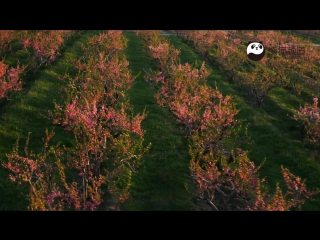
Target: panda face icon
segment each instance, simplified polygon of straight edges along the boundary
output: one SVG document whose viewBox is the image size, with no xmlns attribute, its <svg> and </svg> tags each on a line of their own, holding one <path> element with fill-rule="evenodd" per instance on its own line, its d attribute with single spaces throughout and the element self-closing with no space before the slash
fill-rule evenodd
<svg viewBox="0 0 320 240">
<path fill-rule="evenodd" d="M 265 53 L 265 50 L 262 42 L 249 42 L 247 48 L 247 55 L 249 59 L 254 61 L 258 61 L 262 59 Z"/>
</svg>

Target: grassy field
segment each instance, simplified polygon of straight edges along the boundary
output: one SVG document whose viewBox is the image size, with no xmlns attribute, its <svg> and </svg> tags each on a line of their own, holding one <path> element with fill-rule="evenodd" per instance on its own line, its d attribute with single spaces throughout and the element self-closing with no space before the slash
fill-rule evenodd
<svg viewBox="0 0 320 240">
<path fill-rule="evenodd" d="M 124 32 L 129 41 L 125 54 L 130 63 L 129 67 L 133 74 L 138 76 L 134 85 L 129 91 L 129 98 L 137 113 L 145 109 L 148 114 L 141 127 L 145 130 L 145 144 L 152 143 L 151 149 L 142 159 L 140 167 L 133 175 L 130 197 L 120 209 L 124 210 L 156 210 L 160 211 L 189 210 L 195 210 L 191 194 L 185 189 L 185 184 L 192 185 L 189 176 L 189 158 L 187 141 L 172 115 L 167 109 L 158 106 L 154 97 L 155 91 L 144 79 L 144 70 L 155 69 L 155 64 L 144 47 L 142 41 L 132 32 Z M 310 102 L 310 96 L 306 94 L 298 97 L 290 92 L 279 87 L 274 90 L 265 101 L 265 108 L 254 108 L 250 103 L 251 99 L 244 95 L 239 88 L 226 80 L 223 73 L 212 66 L 206 66 L 212 72 L 207 82 L 212 86 L 216 85 L 223 94 L 232 94 L 237 107 L 240 111 L 237 118 L 248 124 L 248 132 L 251 137 L 251 144 L 243 144 L 243 148 L 249 151 L 249 156 L 257 165 L 266 158 L 266 162 L 260 171 L 262 176 L 267 176 L 268 183 L 273 190 L 277 181 L 283 184 L 280 169 L 281 165 L 290 169 L 292 173 L 307 179 L 306 183 L 308 188 L 320 187 L 320 165 L 311 151 L 306 150 L 299 138 L 297 123 L 290 118 L 293 109 L 306 102 Z M 26 76 L 24 80 L 26 83 L 22 92 L 15 93 L 11 100 L 3 103 L 0 109 L 0 158 L 5 160 L 17 138 L 21 139 L 21 146 L 24 145 L 28 132 L 32 132 L 29 147 L 36 152 L 42 150 L 42 139 L 46 128 L 53 129 L 51 121 L 42 117 L 47 111 L 53 108 L 53 101 L 60 98 L 59 90 L 63 85 L 57 78 L 72 68 L 71 60 L 80 56 L 80 45 L 88 40 L 92 36 L 100 31 L 85 31 L 81 36 L 68 42 L 63 48 L 60 57 L 49 66 L 42 67 L 34 77 Z M 27 190 L 9 180 L 7 171 L 0 167 L 0 210 L 26 210 L 28 203 L 26 198 Z M 176 36 L 169 36 L 170 42 L 177 48 L 181 50 L 181 62 L 197 63 L 203 60 L 193 49 Z M 73 142 L 73 138 L 60 128 L 55 128 L 56 135 L 53 140 L 70 146 Z M 6 63 L 13 63 L 18 57 L 21 62 L 26 61 L 26 52 L 22 50 L 6 57 Z M 308 201 L 304 206 L 302 210 L 316 210 L 320 209 L 320 203 Z"/>
<path fill-rule="evenodd" d="M 298 97 L 289 91 L 277 86 L 265 100 L 265 107 L 261 109 L 251 106 L 252 99 L 243 94 L 239 88 L 233 84 L 228 82 L 221 72 L 209 66 L 207 67 L 213 71 L 211 75 L 208 79 L 208 83 L 212 86 L 217 85 L 219 90 L 224 94 L 230 94 L 234 97 L 237 107 L 240 111 L 237 118 L 249 123 L 248 132 L 253 144 L 242 147 L 249 151 L 249 158 L 259 165 L 266 157 L 266 161 L 260 172 L 262 176 L 266 176 L 270 186 L 274 189 L 276 182 L 283 184 L 283 179 L 280 170 L 281 165 L 289 169 L 293 173 L 306 179 L 307 186 L 311 188 L 315 188 L 320 186 L 320 181 L 319 177 L 320 166 L 313 152 L 306 149 L 303 145 L 299 138 L 299 132 L 296 122 L 289 117 L 293 115 L 292 109 L 296 109 L 302 104 L 311 102 L 312 97 L 306 93 L 302 94 Z M 192 48 L 176 37 L 172 35 L 171 41 L 174 46 L 182 51 L 181 58 L 184 61 L 190 61 L 199 60 L 202 58 L 196 56 Z M 319 209 L 319 196 L 315 202 L 307 202 L 304 206 L 303 210 L 315 210 Z M 193 53 L 194 57 L 191 57 Z"/>
<path fill-rule="evenodd" d="M 18 138 L 20 138 L 20 146 L 24 146 L 28 132 L 31 132 L 29 145 L 29 149 L 35 152 L 41 151 L 43 146 L 42 139 L 45 135 L 46 127 L 50 130 L 54 127 L 49 119 L 44 118 L 41 114 L 46 114 L 48 110 L 52 110 L 54 106 L 53 100 L 60 98 L 59 90 L 62 88 L 62 82 L 57 79 L 60 76 L 64 75 L 72 66 L 71 60 L 76 58 L 80 53 L 80 45 L 88 40 L 88 38 L 99 32 L 97 31 L 87 31 L 80 37 L 70 41 L 62 48 L 61 54 L 51 66 L 42 66 L 33 78 L 27 74 L 24 78 L 25 85 L 22 92 L 17 92 L 13 95 L 12 99 L 3 103 L 0 112 L 0 159 L 6 159 L 6 154 L 10 153 L 13 146 Z M 18 185 L 10 180 L 8 177 L 9 172 L 0 167 L 0 210 L 26 210 L 28 205 L 26 197 L 28 190 L 22 186 Z M 53 139 L 53 144 L 61 142 L 67 145 L 72 144 L 73 138 L 60 128 L 55 128 L 56 135 Z M 20 63 L 26 64 L 27 54 L 26 50 L 20 50 L 12 55 L 8 55 L 5 59 L 5 64 L 14 64 L 15 59 L 19 59 Z"/>
</svg>

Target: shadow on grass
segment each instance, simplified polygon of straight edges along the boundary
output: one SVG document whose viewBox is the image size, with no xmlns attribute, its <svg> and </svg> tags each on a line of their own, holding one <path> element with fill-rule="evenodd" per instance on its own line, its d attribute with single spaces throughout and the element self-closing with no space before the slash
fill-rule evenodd
<svg viewBox="0 0 320 240">
<path fill-rule="evenodd" d="M 131 32 L 126 32 L 125 35 L 129 40 L 126 55 L 130 64 L 129 67 L 134 75 L 141 73 L 137 79 L 135 85 L 130 89 L 128 94 L 136 112 L 141 112 L 145 108 L 148 113 L 147 117 L 142 123 L 142 128 L 146 130 L 145 137 L 145 144 L 152 143 L 151 148 L 148 153 L 143 156 L 139 170 L 134 175 L 131 190 L 130 197 L 121 209 L 125 210 L 153 210 L 157 211 L 178 210 L 191 210 L 190 205 L 190 196 L 183 185 L 189 181 L 189 158 L 187 142 L 180 131 L 176 121 L 168 110 L 157 105 L 154 95 L 157 91 L 145 82 L 143 69 L 147 70 L 157 68 L 149 56 L 141 40 Z"/>
<path fill-rule="evenodd" d="M 67 44 L 62 51 L 62 55 L 58 57 L 51 67 L 46 67 L 40 70 L 35 74 L 34 79 L 28 79 L 29 82 L 24 87 L 24 91 L 17 92 L 13 95 L 12 100 L 7 102 L 1 109 L 0 120 L 0 158 L 3 163 L 7 161 L 6 154 L 10 153 L 13 146 L 18 138 L 20 138 L 20 150 L 23 150 L 28 132 L 31 132 L 29 145 L 29 149 L 37 153 L 41 151 L 43 147 L 42 137 L 45 138 L 45 129 L 54 129 L 55 135 L 52 140 L 52 144 L 56 144 L 59 142 L 71 147 L 74 142 L 73 136 L 59 127 L 54 127 L 51 121 L 41 116 L 41 114 L 47 114 L 48 110 L 54 109 L 53 99 L 59 100 L 61 96 L 60 90 L 64 84 L 56 77 L 61 76 L 69 69 L 72 69 L 71 59 L 78 57 L 81 53 L 79 48 L 81 43 L 85 43 L 90 37 L 97 33 L 97 31 L 86 31 L 84 35 Z M 1 166 L 0 171 L 0 210 L 27 210 L 28 202 L 25 196 L 28 194 L 28 187 L 24 185 L 18 185 L 9 179 L 9 172 Z"/>
<path fill-rule="evenodd" d="M 227 81 L 222 72 L 207 64 L 207 66 L 212 73 L 207 80 L 208 84 L 213 87 L 217 86 L 224 95 L 228 94 L 232 95 L 237 108 L 240 112 L 236 118 L 249 124 L 248 133 L 252 140 L 252 145 L 242 144 L 242 148 L 249 151 L 249 158 L 257 164 L 259 164 L 266 158 L 265 164 L 260 171 L 261 176 L 267 176 L 267 180 L 271 189 L 275 189 L 276 182 L 279 182 L 283 188 L 284 184 L 280 166 L 282 165 L 287 168 L 294 174 L 306 179 L 306 184 L 309 189 L 320 187 L 320 177 L 319 179 L 320 169 L 319 164 L 314 161 L 308 151 L 304 147 L 299 138 L 297 126 L 297 123 L 289 117 L 293 115 L 292 108 L 298 109 L 299 105 L 306 99 L 311 97 L 307 93 L 297 96 L 291 92 L 277 86 L 265 100 L 265 108 L 260 108 L 254 107 L 249 103 L 253 101 L 251 97 L 245 95 L 239 87 Z M 180 55 L 182 63 L 189 62 L 202 61 L 203 58 L 196 53 L 192 48 L 177 37 L 171 36 L 171 43 L 177 48 L 182 50 Z M 307 201 L 302 210 L 315 210 L 319 209 L 319 202 L 315 202 Z M 319 201 L 320 195 L 314 198 Z"/>
</svg>

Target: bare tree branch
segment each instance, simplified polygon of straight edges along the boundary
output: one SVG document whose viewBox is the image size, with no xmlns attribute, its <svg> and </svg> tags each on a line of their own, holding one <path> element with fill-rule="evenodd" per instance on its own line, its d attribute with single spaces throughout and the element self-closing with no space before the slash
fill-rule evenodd
<svg viewBox="0 0 320 240">
<path fill-rule="evenodd" d="M 220 211 L 215 205 L 214 203 L 209 200 L 207 200 L 210 205 L 214 207 L 216 211 Z"/>
</svg>

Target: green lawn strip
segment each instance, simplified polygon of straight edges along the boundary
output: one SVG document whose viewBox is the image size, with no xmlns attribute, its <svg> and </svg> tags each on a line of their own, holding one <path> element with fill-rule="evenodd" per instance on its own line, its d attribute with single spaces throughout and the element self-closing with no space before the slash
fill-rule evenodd
<svg viewBox="0 0 320 240">
<path fill-rule="evenodd" d="M 5 64 L 6 64 L 10 67 L 16 67 L 18 63 L 20 66 L 29 64 L 29 57 L 33 55 L 34 54 L 32 49 L 27 49 L 23 48 L 16 51 L 5 56 Z M 27 93 L 35 81 L 34 81 L 37 77 L 37 71 L 35 74 L 31 74 L 30 70 L 23 76 L 23 87 L 22 92 Z M 61 47 L 59 57 L 61 57 L 64 53 L 68 46 L 71 47 L 74 42 L 80 37 L 82 33 L 76 33 L 74 36 L 67 40 L 65 42 Z M 50 65 L 43 64 L 38 70 L 43 70 L 51 67 L 50 66 Z M 30 67 L 26 68 L 30 69 Z M 9 93 L 10 97 L 11 93 Z"/>
<path fill-rule="evenodd" d="M 240 88 L 227 81 L 223 74 L 217 68 L 206 66 L 213 72 L 208 78 L 208 84 L 213 87 L 217 85 L 218 89 L 225 95 L 230 93 L 233 97 L 237 107 L 240 111 L 236 118 L 250 124 L 248 132 L 252 140 L 252 144 L 245 144 L 241 147 L 249 151 L 249 158 L 257 164 L 262 162 L 265 157 L 266 159 L 265 165 L 260 170 L 261 177 L 267 176 L 267 181 L 273 190 L 277 181 L 283 186 L 283 180 L 280 167 L 282 165 L 287 168 L 294 174 L 306 179 L 307 188 L 320 188 L 320 169 L 319 164 L 308 150 L 305 149 L 299 138 L 299 131 L 297 127 L 298 123 L 291 119 L 292 113 L 292 108 L 298 109 L 300 103 L 305 103 L 302 99 L 288 91 L 280 87 L 276 87 L 265 100 L 265 107 L 261 109 L 254 107 L 250 103 L 253 99 L 245 95 Z M 170 37 L 171 42 L 177 49 L 181 49 L 180 56 L 182 63 L 189 62 L 202 61 L 202 59 L 190 46 L 186 44 L 179 38 L 175 36 Z M 309 201 L 303 206 L 303 210 L 318 210 L 320 205 L 319 202 L 313 202 Z M 315 199 L 320 200 L 319 194 Z"/>
<path fill-rule="evenodd" d="M 92 36 L 99 33 L 96 31 L 86 31 L 81 37 L 77 38 L 73 41 L 68 42 L 61 50 L 61 55 L 53 62 L 51 66 L 40 68 L 33 78 L 28 79 L 29 83 L 22 92 L 17 92 L 12 96 L 12 100 L 8 101 L 0 109 L 0 160 L 7 161 L 6 154 L 11 152 L 12 147 L 18 138 L 20 138 L 21 151 L 25 143 L 28 132 L 31 132 L 29 145 L 29 149 L 37 153 L 41 151 L 43 147 L 42 138 L 45 138 L 45 129 L 54 130 L 56 134 L 52 141 L 52 145 L 61 142 L 67 146 L 74 144 L 72 135 L 68 133 L 59 127 L 54 127 L 51 121 L 41 116 L 41 114 L 46 114 L 48 110 L 54 109 L 53 99 L 60 100 L 61 95 L 60 91 L 64 84 L 57 77 L 62 76 L 67 72 L 71 72 L 72 66 L 71 60 L 77 58 L 81 53 L 80 45 L 88 40 Z M 1 166 L 0 171 L 0 210 L 27 210 L 28 202 L 24 196 L 28 193 L 28 185 L 19 185 L 9 180 L 9 172 Z"/>
<path fill-rule="evenodd" d="M 141 40 L 133 32 L 125 32 L 125 36 L 129 39 L 126 55 L 130 64 L 129 66 L 134 76 L 141 72 L 134 85 L 129 91 L 128 94 L 133 105 L 136 113 L 141 112 L 146 108 L 148 115 L 142 123 L 142 127 L 146 132 L 144 137 L 146 145 L 151 142 L 152 146 L 148 153 L 143 156 L 140 167 L 134 175 L 129 199 L 125 202 L 122 208 L 124 210 L 190 210 L 190 196 L 183 185 L 189 181 L 189 156 L 187 142 L 180 131 L 178 125 L 169 110 L 157 105 L 154 95 L 157 91 L 144 81 L 144 70 L 156 69 L 156 65 L 146 50 Z"/>
</svg>

